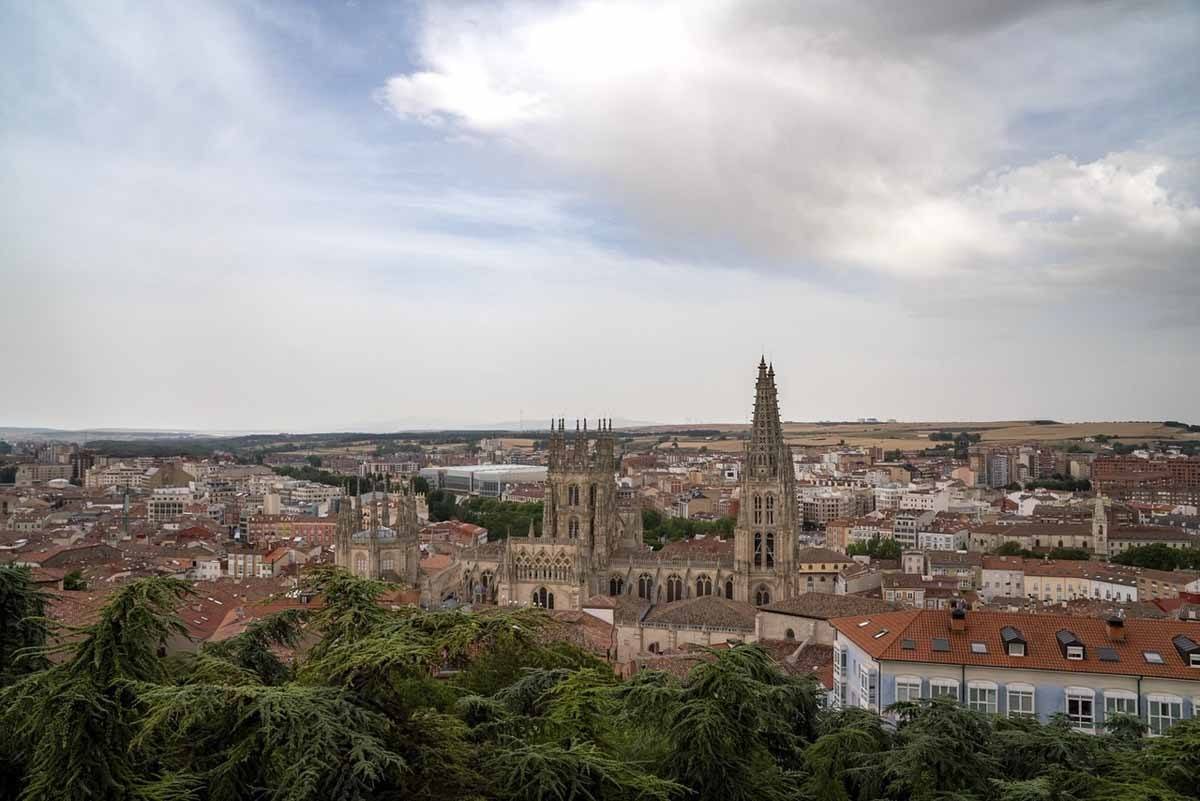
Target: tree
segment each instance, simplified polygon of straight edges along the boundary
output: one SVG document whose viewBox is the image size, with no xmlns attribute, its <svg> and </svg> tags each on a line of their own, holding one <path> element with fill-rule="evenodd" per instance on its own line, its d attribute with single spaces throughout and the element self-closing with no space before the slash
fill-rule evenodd
<svg viewBox="0 0 1200 801">
<path fill-rule="evenodd" d="M 415 475 L 412 479 L 412 487 L 414 492 L 425 495 L 428 495 L 430 491 L 430 485 L 427 479 L 419 475 Z"/>
<path fill-rule="evenodd" d="M 1170 571 L 1180 569 L 1195 570 L 1200 568 L 1200 548 L 1191 547 L 1182 549 L 1174 548 L 1164 543 L 1155 543 L 1147 545 L 1130 548 L 1112 557 L 1111 561 L 1120 564 L 1137 567 Z"/>
<path fill-rule="evenodd" d="M 14 449 L 12 445 L 6 441 L 0 439 L 0 455 L 7 455 L 12 453 Z"/>
<path fill-rule="evenodd" d="M 320 456 L 314 455 L 310 455 L 306 457 L 306 462 L 314 468 L 320 468 L 322 465 L 322 460 Z"/>
<path fill-rule="evenodd" d="M 892 538 L 882 538 L 879 534 L 875 534 L 865 543 L 850 543 L 845 550 L 848 556 L 866 555 L 876 559 L 897 560 L 901 558 L 902 550 L 899 544 Z"/>
<path fill-rule="evenodd" d="M 49 596 L 35 585 L 29 568 L 10 565 L 0 565 L 0 686 L 6 685 L 19 676 L 44 668 L 49 663 L 43 655 L 38 655 L 36 650 L 44 645 L 49 634 L 49 626 L 45 618 Z"/>
<path fill-rule="evenodd" d="M 81 571 L 77 569 L 66 574 L 63 578 L 63 589 L 67 591 L 82 591 L 87 589 L 88 585 L 83 576 Z"/>
</svg>

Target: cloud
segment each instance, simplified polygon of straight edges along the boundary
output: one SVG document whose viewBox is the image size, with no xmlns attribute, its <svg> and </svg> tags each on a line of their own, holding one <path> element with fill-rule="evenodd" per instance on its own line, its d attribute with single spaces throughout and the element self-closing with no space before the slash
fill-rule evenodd
<svg viewBox="0 0 1200 801">
<path fill-rule="evenodd" d="M 1193 54 L 1198 15 L 1186 6 L 1166 4 L 1155 15 L 1134 4 L 925 2 L 916 4 L 575 2 L 549 6 L 514 3 L 483 7 L 440 7 L 427 13 L 420 40 L 421 68 L 389 78 L 380 94 L 395 114 L 452 132 L 490 137 L 500 146 L 596 185 L 664 247 L 678 240 L 735 241 L 755 269 L 831 277 L 862 272 L 912 285 L 938 278 L 966 295 L 1103 280 L 1130 282 L 1149 269 L 1161 293 L 1195 292 L 1196 200 L 1166 186 L 1194 175 L 1197 153 L 1174 155 L 1139 149 L 1157 130 L 1110 152 L 1075 153 L 1071 141 L 1039 140 L 1036 120 L 1102 103 L 1111 117 L 1161 83 L 1200 76 Z"/>
</svg>

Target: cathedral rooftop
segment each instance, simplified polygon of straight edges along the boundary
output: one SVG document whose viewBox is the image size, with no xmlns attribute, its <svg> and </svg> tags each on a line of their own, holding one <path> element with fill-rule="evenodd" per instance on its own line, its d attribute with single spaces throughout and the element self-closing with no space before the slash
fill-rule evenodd
<svg viewBox="0 0 1200 801">
<path fill-rule="evenodd" d="M 692 598 L 654 606 L 645 616 L 643 622 L 647 624 L 692 627 L 706 627 L 754 631 L 756 608 L 748 603 L 726 599 L 715 595 Z"/>
</svg>

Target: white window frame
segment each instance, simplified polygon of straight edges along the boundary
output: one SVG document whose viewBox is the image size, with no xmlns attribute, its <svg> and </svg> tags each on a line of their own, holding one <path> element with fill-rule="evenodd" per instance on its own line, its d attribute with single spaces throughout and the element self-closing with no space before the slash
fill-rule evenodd
<svg viewBox="0 0 1200 801">
<path fill-rule="evenodd" d="M 1138 716 L 1137 694 L 1129 690 L 1115 689 L 1105 689 L 1104 694 L 1104 710 L 1106 722 L 1109 714 L 1126 714 L 1134 716 Z"/>
<path fill-rule="evenodd" d="M 1066 687 L 1064 694 L 1064 709 L 1072 727 L 1082 731 L 1091 732 L 1095 731 L 1096 723 L 1095 692 L 1092 688 L 1080 687 Z M 1075 716 L 1071 716 L 1070 707 L 1072 699 L 1081 703 L 1085 701 L 1089 704 L 1090 712 L 1086 717 L 1080 713 Z"/>
<path fill-rule="evenodd" d="M 930 685 L 929 695 L 931 698 L 942 697 L 951 697 L 957 701 L 960 699 L 959 692 L 959 684 L 958 680 L 950 678 L 932 678 L 929 683 Z"/>
<path fill-rule="evenodd" d="M 1025 683 L 1011 683 L 1006 686 L 1006 712 L 1009 717 L 1036 717 L 1036 690 L 1033 685 Z M 1013 701 L 1014 696 L 1021 698 L 1027 697 L 1029 701 L 1029 710 L 1021 708 L 1014 710 Z M 1020 706 L 1024 706 L 1023 702 Z"/>
<path fill-rule="evenodd" d="M 1164 734 L 1169 730 L 1171 726 L 1183 719 L 1183 699 L 1179 696 L 1155 693 L 1147 695 L 1147 721 L 1150 736 L 1156 736 Z M 1163 706 L 1168 707 L 1178 706 L 1178 715 L 1162 715 Z"/>
<path fill-rule="evenodd" d="M 896 702 L 910 701 L 915 701 L 922 697 L 922 680 L 919 676 L 913 675 L 900 675 L 895 677 L 895 698 Z"/>
<path fill-rule="evenodd" d="M 995 682 L 985 681 L 969 681 L 967 685 L 967 708 L 987 714 L 996 714 L 998 710 L 998 686 Z M 983 701 L 978 700 L 982 695 Z M 972 698 L 973 693 L 976 697 Z"/>
</svg>

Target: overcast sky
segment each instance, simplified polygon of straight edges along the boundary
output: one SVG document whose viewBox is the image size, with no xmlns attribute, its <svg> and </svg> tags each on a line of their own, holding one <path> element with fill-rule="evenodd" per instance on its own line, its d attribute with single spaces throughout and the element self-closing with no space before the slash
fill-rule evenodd
<svg viewBox="0 0 1200 801">
<path fill-rule="evenodd" d="M 392 4 L 371 2 L 0 2 L 0 425 L 286 430 L 379 428 L 603 415 L 643 421 L 745 421 L 760 351 L 775 362 L 785 419 L 1183 419 L 1200 424 L 1200 3 L 1183 2 L 773 2 Z"/>
</svg>

